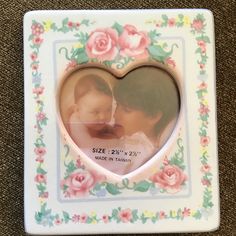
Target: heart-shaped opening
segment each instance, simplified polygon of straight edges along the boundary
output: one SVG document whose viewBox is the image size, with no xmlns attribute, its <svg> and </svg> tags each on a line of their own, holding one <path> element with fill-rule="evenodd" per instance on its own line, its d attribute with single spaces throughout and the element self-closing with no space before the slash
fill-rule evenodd
<svg viewBox="0 0 236 236">
<path fill-rule="evenodd" d="M 142 65 L 131 69 L 125 73 L 119 75 L 115 72 L 98 66 L 88 66 L 76 68 L 65 76 L 63 78 L 59 86 L 57 100 L 62 129 L 70 137 L 73 144 L 82 152 L 85 159 L 89 159 L 89 163 L 103 168 L 117 175 L 126 175 L 140 168 L 157 154 L 171 135 L 173 131 L 180 112 L 180 95 L 178 82 L 171 72 L 163 66 L 157 65 Z"/>
</svg>

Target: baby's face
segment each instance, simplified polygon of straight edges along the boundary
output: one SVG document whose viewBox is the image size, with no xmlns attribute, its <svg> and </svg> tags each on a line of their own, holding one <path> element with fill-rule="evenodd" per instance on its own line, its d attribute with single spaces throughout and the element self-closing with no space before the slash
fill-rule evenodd
<svg viewBox="0 0 236 236">
<path fill-rule="evenodd" d="M 112 110 L 112 97 L 98 91 L 90 91 L 82 97 L 81 97 L 77 103 L 77 110 L 80 121 L 81 122 L 83 123 L 88 127 L 95 130 L 99 130 L 103 128 L 105 124 L 109 122 L 111 120 Z"/>
</svg>

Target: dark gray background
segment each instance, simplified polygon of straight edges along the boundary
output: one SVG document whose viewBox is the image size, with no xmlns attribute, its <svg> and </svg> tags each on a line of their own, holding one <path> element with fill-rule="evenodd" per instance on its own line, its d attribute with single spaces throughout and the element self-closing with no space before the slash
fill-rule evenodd
<svg viewBox="0 0 236 236">
<path fill-rule="evenodd" d="M 1 155 L 0 162 L 0 235 L 25 235 L 23 223 L 23 169 L 24 151 L 23 140 L 24 136 L 23 129 L 24 125 L 23 121 L 24 117 L 23 84 L 23 27 L 22 29 L 23 16 L 26 12 L 31 10 L 52 9 L 110 9 L 133 8 L 208 8 L 213 12 L 215 19 L 216 53 L 217 96 L 218 122 L 219 159 L 220 181 L 221 207 L 221 224 L 219 229 L 215 232 L 194 234 L 195 235 L 236 235 L 236 208 L 235 204 L 236 198 L 236 159 L 236 124 L 235 120 L 236 100 L 235 48 L 235 36 L 236 26 L 235 22 L 236 12 L 236 0 L 217 1 L 211 0 L 206 1 L 186 0 L 153 1 L 149 0 L 137 0 L 123 1 L 119 0 L 106 2 L 97 0 L 83 1 L 70 0 L 58 1 L 42 0 L 44 1 L 26 1 L 14 0 L 10 1 L 0 0 L 0 39 L 1 37 L 0 49 L 0 148 Z"/>
</svg>

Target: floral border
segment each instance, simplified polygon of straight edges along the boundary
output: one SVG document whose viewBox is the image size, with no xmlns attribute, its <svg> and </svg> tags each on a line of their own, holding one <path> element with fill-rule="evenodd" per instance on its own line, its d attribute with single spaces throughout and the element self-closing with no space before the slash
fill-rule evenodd
<svg viewBox="0 0 236 236">
<path fill-rule="evenodd" d="M 44 167 L 44 157 L 46 153 L 46 146 L 44 142 L 44 136 L 43 129 L 47 124 L 48 118 L 44 111 L 44 103 L 43 96 L 45 89 L 42 85 L 42 76 L 39 70 L 39 62 L 38 58 L 40 51 L 40 47 L 43 42 L 43 34 L 49 31 L 66 33 L 71 31 L 75 32 L 83 26 L 88 26 L 94 23 L 88 20 L 84 20 L 80 22 L 73 22 L 66 18 L 62 21 L 62 25 L 59 27 L 54 23 L 50 21 L 40 23 L 34 20 L 32 22 L 32 32 L 29 38 L 30 46 L 32 50 L 31 56 L 31 65 L 33 89 L 33 97 L 35 101 L 36 112 L 36 123 L 34 127 L 36 131 L 37 136 L 34 143 L 35 147 L 34 152 L 35 152 L 37 165 L 35 179 L 39 193 L 40 210 L 35 213 L 35 217 L 36 223 L 45 226 L 52 226 L 70 222 L 77 223 L 85 223 L 89 224 L 102 222 L 107 223 L 112 221 L 126 223 L 140 221 L 144 224 L 148 221 L 155 222 L 164 219 L 170 219 L 183 220 L 189 217 L 197 219 L 211 215 L 213 206 L 212 199 L 212 177 L 211 168 L 209 162 L 208 146 L 210 142 L 210 138 L 208 135 L 209 105 L 206 97 L 207 93 L 206 72 L 205 68 L 207 64 L 207 44 L 211 43 L 205 31 L 206 23 L 203 14 L 197 14 L 195 18 L 191 21 L 190 17 L 180 14 L 175 18 L 170 18 L 166 15 L 162 15 L 160 20 L 148 20 L 146 24 L 154 24 L 156 28 L 173 27 L 188 27 L 195 38 L 197 48 L 195 53 L 200 57 L 197 61 L 199 68 L 199 78 L 201 82 L 198 86 L 196 93 L 199 101 L 198 118 L 200 122 L 199 132 L 201 151 L 199 158 L 201 162 L 201 167 L 202 177 L 201 182 L 204 187 L 202 205 L 199 209 L 181 208 L 167 212 L 161 211 L 156 212 L 146 211 L 140 212 L 136 209 L 123 209 L 119 207 L 112 210 L 111 214 L 106 214 L 99 216 L 95 212 L 70 215 L 64 211 L 60 214 L 53 213 L 52 210 L 47 208 L 47 199 L 49 196 L 47 189 L 47 172 Z"/>
<path fill-rule="evenodd" d="M 96 171 L 86 170 L 86 168 L 81 161 L 80 156 L 76 155 L 69 156 L 69 148 L 67 144 L 65 144 L 66 154 L 65 152 L 64 161 L 65 171 L 63 180 L 61 182 L 61 190 L 63 191 L 64 197 L 72 199 L 78 199 L 82 196 L 92 196 L 96 198 L 101 198 L 106 197 L 106 195 L 112 196 L 116 196 L 122 194 L 122 191 L 125 190 L 142 193 L 148 193 L 152 196 L 154 195 L 166 193 L 173 194 L 181 191 L 186 184 L 187 176 L 184 172 L 185 168 L 184 157 L 184 148 L 182 143 L 182 139 L 179 137 L 177 140 L 177 150 L 174 154 L 169 157 L 165 156 L 165 157 L 159 169 L 153 173 L 148 179 L 144 179 L 138 182 L 131 182 L 126 178 L 122 180 L 122 182 L 117 183 L 113 183 L 105 181 L 103 177 L 99 175 Z M 175 177 L 175 180 L 171 179 L 169 182 L 168 173 Z"/>
</svg>

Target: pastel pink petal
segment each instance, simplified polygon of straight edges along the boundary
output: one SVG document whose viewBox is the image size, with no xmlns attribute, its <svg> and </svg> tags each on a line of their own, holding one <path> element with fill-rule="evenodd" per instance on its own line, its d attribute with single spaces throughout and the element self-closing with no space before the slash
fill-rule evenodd
<svg viewBox="0 0 236 236">
<path fill-rule="evenodd" d="M 111 48 L 111 50 L 105 54 L 98 57 L 98 59 L 100 59 L 102 61 L 111 60 L 115 59 L 115 58 L 118 53 L 118 49 L 116 47 L 112 47 L 114 48 Z"/>
<path fill-rule="evenodd" d="M 157 185 L 158 183 L 160 187 L 165 188 L 167 185 L 166 181 L 164 179 L 163 173 L 160 173 L 156 175 L 156 179 Z"/>
<path fill-rule="evenodd" d="M 123 32 L 120 37 L 119 36 L 118 42 L 121 48 L 129 48 L 130 43 L 128 38 L 129 36 L 127 31 L 123 31 Z"/>
<path fill-rule="evenodd" d="M 94 42 L 95 42 L 97 37 L 102 37 L 100 36 L 106 37 L 106 32 L 105 34 L 104 30 L 100 30 L 102 31 L 96 31 L 91 33 L 89 37 L 89 39 L 87 43 L 87 45 L 91 46 L 89 47 L 93 46 Z"/>
<path fill-rule="evenodd" d="M 137 28 L 135 26 L 127 24 L 128 25 L 123 26 L 125 27 L 123 28 L 129 32 L 137 32 Z"/>
<path fill-rule="evenodd" d="M 109 35 L 113 42 L 113 45 L 116 45 L 118 40 L 118 35 L 117 31 L 111 28 L 107 28 L 106 31 Z"/>
</svg>

